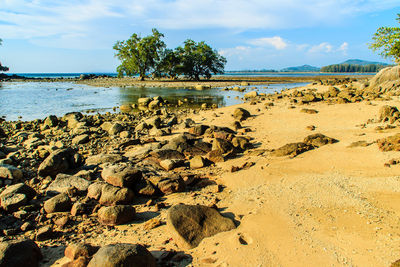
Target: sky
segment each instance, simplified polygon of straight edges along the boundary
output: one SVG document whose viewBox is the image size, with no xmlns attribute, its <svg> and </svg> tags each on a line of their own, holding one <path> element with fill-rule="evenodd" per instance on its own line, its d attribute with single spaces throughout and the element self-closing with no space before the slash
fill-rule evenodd
<svg viewBox="0 0 400 267">
<path fill-rule="evenodd" d="M 98 72 L 114 72 L 119 63 L 115 57 L 112 47 L 118 40 L 127 40 L 134 32 L 144 36 L 151 34 L 151 29 L 156 28 L 165 35 L 164 41 L 170 49 L 179 46 L 187 39 L 198 41 L 204 41 L 228 59 L 225 70 L 262 69 L 278 69 L 306 64 L 319 67 L 343 62 L 348 59 L 359 59 L 391 63 L 367 48 L 378 26 L 396 26 L 397 13 L 400 13 L 400 0 L 196 0 L 51 0 L 0 0 L 0 38 L 4 40 L 0 50 L 0 62 L 10 68 L 11 73 L 61 73 Z"/>
</svg>

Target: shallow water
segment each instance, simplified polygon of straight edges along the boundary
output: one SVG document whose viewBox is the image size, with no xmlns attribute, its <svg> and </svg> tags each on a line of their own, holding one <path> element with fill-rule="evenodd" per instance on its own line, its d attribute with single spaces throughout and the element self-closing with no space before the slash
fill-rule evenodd
<svg viewBox="0 0 400 267">
<path fill-rule="evenodd" d="M 217 88 L 200 91 L 191 89 L 175 88 L 145 87 L 127 87 L 123 88 L 117 87 L 104 88 L 65 82 L 4 82 L 0 84 L 0 116 L 4 117 L 8 120 L 18 120 L 20 115 L 24 120 L 42 119 L 50 115 L 62 116 L 66 113 L 75 111 L 84 112 L 93 111 L 102 113 L 108 111 L 112 112 L 114 107 L 124 104 L 130 104 L 137 103 L 137 99 L 141 97 L 149 97 L 160 96 L 167 100 L 172 104 L 176 105 L 179 100 L 183 101 L 189 105 L 194 106 L 199 106 L 203 103 L 212 104 L 216 104 L 220 107 L 234 105 L 243 102 L 239 99 L 245 94 L 237 91 L 223 91 Z M 246 91 L 251 91 L 257 88 L 260 93 L 270 93 L 281 90 L 284 88 L 291 88 L 305 85 L 306 83 L 294 83 L 290 84 L 282 84 L 251 86 L 246 87 Z"/>
</svg>

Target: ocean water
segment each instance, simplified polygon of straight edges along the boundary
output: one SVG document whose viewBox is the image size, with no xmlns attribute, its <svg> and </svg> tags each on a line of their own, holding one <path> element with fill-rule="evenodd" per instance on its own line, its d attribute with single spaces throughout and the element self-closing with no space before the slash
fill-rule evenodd
<svg viewBox="0 0 400 267">
<path fill-rule="evenodd" d="M 113 107 L 118 107 L 123 104 L 132 104 L 137 103 L 138 98 L 160 96 L 167 100 L 172 104 L 177 104 L 179 99 L 190 106 L 200 106 L 203 102 L 210 105 L 227 106 L 242 103 L 240 99 L 245 93 L 234 91 L 226 91 L 216 88 L 200 91 L 191 89 L 175 88 L 139 87 L 127 87 L 123 88 L 117 87 L 104 88 L 72 83 L 73 82 L 2 82 L 0 85 L 0 116 L 10 121 L 23 120 L 43 119 L 50 115 L 62 116 L 66 113 L 71 112 L 96 113 L 113 112 Z M 291 88 L 305 85 L 306 83 L 293 83 L 289 84 L 275 84 L 267 86 L 263 85 L 246 87 L 247 92 L 256 89 L 264 93 L 272 93 L 276 91 L 280 91 L 284 88 Z"/>
</svg>

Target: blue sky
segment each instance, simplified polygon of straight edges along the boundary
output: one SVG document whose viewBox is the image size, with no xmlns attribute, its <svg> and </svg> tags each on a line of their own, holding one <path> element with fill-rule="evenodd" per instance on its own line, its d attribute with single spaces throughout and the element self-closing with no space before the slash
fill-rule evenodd
<svg viewBox="0 0 400 267">
<path fill-rule="evenodd" d="M 126 40 L 133 32 L 145 36 L 151 33 L 151 28 L 156 28 L 165 35 L 165 41 L 168 47 L 175 48 L 188 38 L 198 41 L 205 41 L 227 58 L 226 70 L 255 69 L 278 69 L 306 64 L 320 66 L 336 63 L 352 58 L 388 62 L 368 49 L 367 44 L 379 26 L 396 26 L 396 14 L 400 12 L 400 0 L 219 0 L 80 0 L 0 0 L 0 36 L 3 40 L 3 46 L 0 46 L 0 61 L 5 65 L 10 67 L 10 72 L 20 73 L 35 72 L 114 72 L 118 62 L 112 49 L 113 44 L 118 40 Z"/>
</svg>

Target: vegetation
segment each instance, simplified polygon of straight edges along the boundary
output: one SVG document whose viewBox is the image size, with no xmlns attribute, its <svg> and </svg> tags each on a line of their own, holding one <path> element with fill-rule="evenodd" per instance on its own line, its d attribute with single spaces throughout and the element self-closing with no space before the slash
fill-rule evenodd
<svg viewBox="0 0 400 267">
<path fill-rule="evenodd" d="M 376 32 L 373 37 L 373 42 L 368 47 L 374 51 L 378 51 L 380 55 L 386 58 L 393 58 L 396 63 L 400 63 L 400 27 L 380 27 Z M 400 14 L 397 14 L 397 20 L 400 24 Z"/>
<path fill-rule="evenodd" d="M 122 63 L 117 67 L 118 77 L 122 77 L 123 75 L 132 76 L 138 74 L 141 80 L 144 80 L 146 73 L 156 69 L 158 64 L 161 59 L 161 55 L 165 47 L 165 43 L 160 39 L 165 36 L 154 29 L 152 29 L 152 35 L 142 38 L 136 34 L 133 34 L 127 41 L 118 41 L 112 48 L 117 51 L 115 55 Z"/>
<path fill-rule="evenodd" d="M 373 72 L 373 73 L 377 72 L 383 68 L 387 66 L 388 65 L 374 64 L 363 65 L 353 64 L 335 64 L 331 65 L 325 66 L 321 68 L 321 72 L 368 72 L 366 73 Z"/>
<path fill-rule="evenodd" d="M 226 59 L 219 55 L 217 51 L 213 49 L 203 41 L 198 43 L 189 39 L 185 41 L 183 47 L 178 47 L 174 49 L 166 49 L 166 44 L 160 39 L 165 36 L 153 28 L 152 35 L 142 38 L 135 34 L 125 41 L 119 41 L 114 45 L 113 49 L 117 51 L 115 55 L 122 63 L 117 67 L 118 77 L 126 76 L 133 76 L 139 74 L 140 79 L 143 81 L 147 74 L 151 74 L 155 77 L 167 76 L 175 79 L 179 75 L 185 75 L 188 79 L 199 80 L 201 76 L 209 79 L 214 74 L 220 74 L 224 72 L 224 67 L 226 63 Z"/>
<path fill-rule="evenodd" d="M 8 67 L 4 66 L 3 67 L 0 61 L 0 71 L 7 71 L 10 69 Z M 0 45 L 2 45 L 2 39 L 0 39 Z"/>
</svg>

